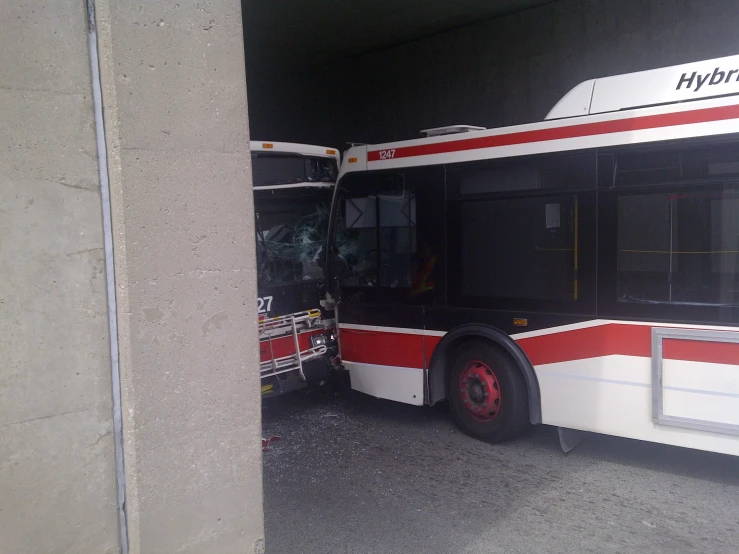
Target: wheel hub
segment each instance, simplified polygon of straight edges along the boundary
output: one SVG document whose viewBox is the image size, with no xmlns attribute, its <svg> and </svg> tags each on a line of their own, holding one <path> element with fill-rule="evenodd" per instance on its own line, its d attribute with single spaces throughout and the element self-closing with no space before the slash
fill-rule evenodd
<svg viewBox="0 0 739 554">
<path fill-rule="evenodd" d="M 459 393 L 463 404 L 475 419 L 482 422 L 488 422 L 495 418 L 499 412 L 500 402 L 500 387 L 494 371 L 486 364 L 480 361 L 470 361 L 460 374 L 459 387 Z"/>
</svg>

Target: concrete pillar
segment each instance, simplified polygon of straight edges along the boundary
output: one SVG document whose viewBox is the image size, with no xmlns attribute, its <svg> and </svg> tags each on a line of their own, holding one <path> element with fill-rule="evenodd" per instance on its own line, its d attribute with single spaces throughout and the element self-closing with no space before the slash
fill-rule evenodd
<svg viewBox="0 0 739 554">
<path fill-rule="evenodd" d="M 13 554 L 62 553 L 114 553 L 119 551 L 111 392 L 111 374 L 102 225 L 85 4 L 78 0 L 60 0 L 53 2 L 24 2 L 5 0 L 0 3 L 0 275 L 0 552 Z"/>
<path fill-rule="evenodd" d="M 186 0 L 137 3 L 95 0 L 112 208 L 122 393 L 126 505 L 129 546 L 132 554 L 260 552 L 264 550 L 261 467 L 261 420 L 257 347 L 256 280 L 250 162 L 241 7 L 239 0 Z"/>
<path fill-rule="evenodd" d="M 98 16 L 89 21 L 85 1 L 24 2 L 8 0 L 0 3 L 0 326 L 0 552 L 14 553 L 223 553 L 263 551 L 259 376 L 257 372 L 256 285 L 242 29 L 239 0 L 130 3 L 93 0 Z M 95 90 L 101 84 L 106 131 L 96 134 Z M 115 264 L 115 294 L 107 295 L 106 235 Z M 122 439 L 113 413 L 122 398 Z M 104 233 L 104 216 L 112 208 L 112 233 Z M 125 510 L 119 510 L 118 485 L 125 491 Z M 91 52 L 100 54 L 100 64 L 91 64 Z M 119 324 L 111 342 L 110 321 Z M 123 445 L 123 457 L 116 458 L 116 444 Z M 98 171 L 106 159 L 110 170 Z M 99 36 L 91 50 L 89 39 Z"/>
</svg>

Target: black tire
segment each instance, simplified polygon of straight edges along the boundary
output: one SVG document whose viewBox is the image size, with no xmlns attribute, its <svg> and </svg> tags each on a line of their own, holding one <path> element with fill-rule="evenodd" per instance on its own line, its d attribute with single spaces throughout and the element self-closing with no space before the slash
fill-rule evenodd
<svg viewBox="0 0 739 554">
<path fill-rule="evenodd" d="M 529 426 L 529 416 L 528 393 L 524 377 L 515 363 L 501 348 L 486 342 L 473 340 L 463 343 L 453 354 L 447 373 L 447 395 L 454 420 L 463 432 L 475 438 L 488 442 L 498 442 L 514 438 L 522 433 Z M 466 406 L 461 391 L 461 377 L 475 361 L 485 365 L 475 364 L 477 368 L 492 369 L 496 387 L 499 391 L 499 399 L 494 412 L 485 415 L 493 418 L 484 422 L 470 410 L 469 405 L 476 406 L 468 397 Z"/>
</svg>

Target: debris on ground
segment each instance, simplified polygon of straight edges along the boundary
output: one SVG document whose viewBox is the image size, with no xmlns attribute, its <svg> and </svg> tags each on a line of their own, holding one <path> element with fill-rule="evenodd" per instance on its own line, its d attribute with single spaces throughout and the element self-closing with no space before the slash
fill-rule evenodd
<svg viewBox="0 0 739 554">
<path fill-rule="evenodd" d="M 270 445 L 274 442 L 278 440 L 280 440 L 280 436 L 272 436 L 266 439 L 262 437 L 262 451 L 267 453 L 270 449 Z"/>
</svg>

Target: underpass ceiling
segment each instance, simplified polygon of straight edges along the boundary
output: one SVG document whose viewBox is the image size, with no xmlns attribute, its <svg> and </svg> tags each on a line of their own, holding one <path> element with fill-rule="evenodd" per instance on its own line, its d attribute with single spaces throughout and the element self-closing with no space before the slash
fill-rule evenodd
<svg viewBox="0 0 739 554">
<path fill-rule="evenodd" d="M 551 0 L 307 0 L 242 0 L 247 58 L 256 57 L 265 62 L 286 66 L 319 66 L 365 52 L 372 51 L 418 39 L 458 27 L 552 2 Z"/>
</svg>

